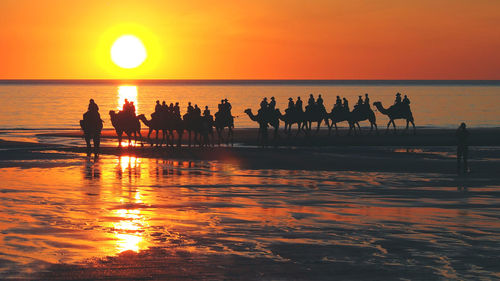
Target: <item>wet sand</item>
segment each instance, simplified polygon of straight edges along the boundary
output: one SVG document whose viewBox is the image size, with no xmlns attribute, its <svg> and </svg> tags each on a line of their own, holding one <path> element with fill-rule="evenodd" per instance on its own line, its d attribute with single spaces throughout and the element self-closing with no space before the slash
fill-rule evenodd
<svg viewBox="0 0 500 281">
<path fill-rule="evenodd" d="M 39 280 L 198 280 L 202 279 L 269 280 L 374 280 L 409 279 L 413 280 L 499 278 L 500 267 L 495 262 L 499 252 L 500 229 L 498 211 L 500 204 L 500 147 L 492 146 L 498 138 L 496 130 L 475 131 L 470 153 L 471 173 L 467 176 L 455 176 L 455 146 L 445 145 L 454 131 L 438 132 L 431 130 L 420 133 L 418 145 L 414 136 L 362 136 L 349 143 L 350 137 L 338 137 L 338 145 L 257 148 L 254 141 L 241 139 L 236 147 L 196 148 L 176 148 L 134 147 L 118 149 L 113 141 L 103 148 L 99 161 L 86 157 L 82 147 L 52 144 L 0 141 L 1 217 L 0 277 Z M 392 145 L 372 145 L 389 139 Z M 76 132 L 66 132 L 64 138 L 76 136 Z"/>
<path fill-rule="evenodd" d="M 455 129 L 435 128 L 417 128 L 416 135 L 413 135 L 411 130 L 406 134 L 400 127 L 395 133 L 391 130 L 386 133 L 385 127 L 378 130 L 378 133 L 373 132 L 370 134 L 368 128 L 362 128 L 360 135 L 354 136 L 348 136 L 348 129 L 340 127 L 337 135 L 334 130 L 328 136 L 328 130 L 323 128 L 317 133 L 313 132 L 310 136 L 305 136 L 302 131 L 298 136 L 296 130 L 293 130 L 290 137 L 284 134 L 283 129 L 280 128 L 278 140 L 273 138 L 274 130 L 268 129 L 269 140 L 267 145 L 272 146 L 376 146 L 452 146 L 456 144 L 455 133 Z M 469 128 L 471 135 L 469 140 L 470 146 L 496 146 L 500 145 L 500 128 Z M 261 144 L 257 138 L 258 129 L 235 129 L 234 134 L 234 142 L 239 144 L 256 146 Z M 64 137 L 81 138 L 82 132 L 78 130 L 39 134 L 39 136 L 46 137 Z M 103 130 L 102 138 L 107 139 L 116 139 L 116 134 L 114 130 Z M 187 144 L 187 134 L 184 132 L 182 144 Z M 143 129 L 141 132 L 145 139 L 149 131 Z M 150 138 L 154 138 L 154 132 Z M 214 142 L 217 143 L 217 135 Z"/>
</svg>

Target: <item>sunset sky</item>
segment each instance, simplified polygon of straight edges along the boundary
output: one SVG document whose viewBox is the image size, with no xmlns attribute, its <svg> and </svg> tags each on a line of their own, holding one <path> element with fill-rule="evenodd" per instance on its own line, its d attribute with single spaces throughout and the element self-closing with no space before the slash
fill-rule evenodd
<svg viewBox="0 0 500 281">
<path fill-rule="evenodd" d="M 279 1 L 266 0 L 240 1 L 93 1 L 45 1 L 1 0 L 0 5 L 0 79 L 80 79 L 123 78 L 152 79 L 500 79 L 500 0 L 462 0 L 376 1 L 338 0 L 304 1 L 287 0 Z M 111 62 L 109 53 L 112 42 L 122 34 L 133 34 L 142 40 L 149 55 L 144 64 L 134 69 L 121 69 Z"/>
</svg>

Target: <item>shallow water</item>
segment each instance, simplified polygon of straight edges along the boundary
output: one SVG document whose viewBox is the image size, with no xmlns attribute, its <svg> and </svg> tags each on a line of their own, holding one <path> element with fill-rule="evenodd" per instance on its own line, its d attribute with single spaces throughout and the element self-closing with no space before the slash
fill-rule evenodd
<svg viewBox="0 0 500 281">
<path fill-rule="evenodd" d="M 207 85 L 136 85 L 132 84 L 112 85 L 80 84 L 48 85 L 0 85 L 0 103 L 3 107 L 0 111 L 0 129 L 11 128 L 59 128 L 72 129 L 79 128 L 79 121 L 87 108 L 89 98 L 94 98 L 99 105 L 105 128 L 111 128 L 108 111 L 120 109 L 125 98 L 135 102 L 138 114 L 143 113 L 149 118 L 157 99 L 169 103 L 179 101 L 183 113 L 189 101 L 202 107 L 208 105 L 214 115 L 220 99 L 228 98 L 233 107 L 232 114 L 237 117 L 234 124 L 238 128 L 258 127 L 242 112 L 247 108 L 252 108 L 256 112 L 262 97 L 276 97 L 278 107 L 283 111 L 287 106 L 289 97 L 301 96 L 305 105 L 310 92 L 316 96 L 322 94 L 327 110 L 330 111 L 337 95 L 348 98 L 352 109 L 359 96 L 369 92 L 372 102 L 381 101 L 386 108 L 393 103 L 395 93 L 400 92 L 409 96 L 416 126 L 457 127 L 462 121 L 473 127 L 500 127 L 498 116 L 500 109 L 500 86 L 496 85 L 419 85 L 414 83 L 406 85 L 327 85 Z M 388 122 L 387 117 L 376 111 L 377 123 L 383 126 Z M 399 120 L 396 125 L 402 126 L 404 122 Z"/>
<path fill-rule="evenodd" d="M 291 271 L 311 272 L 301 279 L 329 279 L 332 269 L 337 276 L 367 278 L 375 276 L 406 277 L 412 279 L 461 278 L 499 278 L 500 267 L 496 261 L 500 250 L 500 193 L 497 180 L 478 178 L 463 179 L 441 174 L 422 174 L 265 170 L 243 170 L 236 164 L 196 161 L 172 161 L 129 157 L 103 156 L 96 163 L 79 155 L 68 154 L 66 159 L 15 161 L 22 167 L 0 168 L 0 278 L 26 275 L 42 271 L 47 265 L 65 263 L 85 265 L 89 259 L 118 255 L 127 251 L 153 254 L 155 249 L 167 249 L 191 253 L 189 257 L 179 256 L 186 264 L 202 256 L 212 255 L 244 258 L 248 265 L 257 260 L 265 260 L 265 266 L 258 266 L 255 271 L 277 264 L 277 276 L 287 276 L 278 269 L 284 264 L 292 264 Z M 242 275 L 247 271 L 243 268 L 232 269 Z"/>
</svg>

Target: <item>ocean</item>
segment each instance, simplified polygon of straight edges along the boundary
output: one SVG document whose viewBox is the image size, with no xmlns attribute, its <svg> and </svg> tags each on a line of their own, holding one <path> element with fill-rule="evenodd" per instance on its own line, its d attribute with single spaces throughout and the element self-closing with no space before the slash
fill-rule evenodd
<svg viewBox="0 0 500 281">
<path fill-rule="evenodd" d="M 328 111 L 332 108 L 337 95 L 347 98 L 352 108 L 360 95 L 369 94 L 371 102 L 380 101 L 387 107 L 393 103 L 397 92 L 408 95 L 417 127 L 437 127 L 450 128 L 457 127 L 459 123 L 466 122 L 469 127 L 500 127 L 500 82 L 495 81 L 305 81 L 267 81 L 196 80 L 174 81 L 135 81 L 129 82 L 89 80 L 27 80 L 7 81 L 0 81 L 0 129 L 78 129 L 80 120 L 87 107 L 89 99 L 93 98 L 99 106 L 105 129 L 111 127 L 108 111 L 120 109 L 125 97 L 136 104 L 137 114 L 142 113 L 149 117 L 154 110 L 155 101 L 179 102 L 184 113 L 189 101 L 201 108 L 208 107 L 214 114 L 221 99 L 227 98 L 232 105 L 236 128 L 253 128 L 258 126 L 242 112 L 248 108 L 257 110 L 263 97 L 276 97 L 277 107 L 283 110 L 287 108 L 288 98 L 300 96 L 305 104 L 311 92 L 315 97 L 321 93 Z M 389 118 L 376 111 L 377 125 L 385 127 Z M 406 125 L 404 121 L 398 120 L 397 125 L 401 126 Z"/>
</svg>

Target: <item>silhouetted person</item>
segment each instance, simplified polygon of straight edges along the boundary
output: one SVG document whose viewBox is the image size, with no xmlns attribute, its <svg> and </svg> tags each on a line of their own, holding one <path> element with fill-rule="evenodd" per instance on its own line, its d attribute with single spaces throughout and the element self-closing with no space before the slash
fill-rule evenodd
<svg viewBox="0 0 500 281">
<path fill-rule="evenodd" d="M 155 105 L 155 109 L 154 112 L 157 113 L 161 112 L 161 105 L 159 100 L 157 100 Z"/>
<path fill-rule="evenodd" d="M 368 93 L 365 93 L 365 97 L 364 104 L 369 106 L 370 105 L 369 100 L 370 100 L 368 96 Z"/>
<path fill-rule="evenodd" d="M 410 100 L 408 99 L 407 95 L 404 95 L 404 99 L 403 99 L 402 103 L 408 105 L 410 104 Z"/>
<path fill-rule="evenodd" d="M 289 110 L 293 110 L 295 107 L 295 105 L 292 98 L 291 97 L 287 100 L 289 100 L 288 104 L 288 108 Z"/>
<path fill-rule="evenodd" d="M 173 113 L 174 111 L 174 104 L 172 103 L 171 102 L 168 108 L 169 113 Z"/>
<path fill-rule="evenodd" d="M 192 113 L 194 109 L 194 108 L 191 104 L 191 102 L 188 102 L 187 112 L 188 114 L 192 114 Z"/>
<path fill-rule="evenodd" d="M 302 112 L 303 110 L 303 103 L 300 97 L 301 96 L 297 97 L 297 100 L 295 104 L 296 108 L 299 112 Z"/>
<path fill-rule="evenodd" d="M 334 108 L 341 108 L 342 106 L 342 101 L 338 95 L 336 98 L 336 102 L 334 106 Z"/>
<path fill-rule="evenodd" d="M 264 97 L 260 104 L 260 108 L 264 110 L 266 110 L 268 108 L 268 104 L 267 99 L 268 98 Z"/>
<path fill-rule="evenodd" d="M 179 117 L 180 119 L 180 111 L 179 102 L 176 102 L 174 106 L 174 113 L 178 119 Z"/>
<path fill-rule="evenodd" d="M 311 106 L 315 105 L 315 100 L 312 93 L 311 95 L 310 93 L 310 96 L 308 100 L 308 105 Z"/>
<path fill-rule="evenodd" d="M 344 97 L 343 100 L 343 104 L 342 106 L 344 110 L 348 112 L 350 111 L 349 106 L 348 100 Z"/>
<path fill-rule="evenodd" d="M 203 112 L 203 116 L 208 117 L 210 116 L 210 109 L 209 111 L 208 106 L 205 106 L 205 110 Z"/>
<path fill-rule="evenodd" d="M 395 105 L 400 105 L 402 101 L 401 98 L 401 94 L 398 92 L 396 95 L 395 101 Z"/>
<path fill-rule="evenodd" d="M 163 113 L 164 111 L 165 113 L 168 112 L 168 107 L 165 101 L 162 101 L 161 109 Z"/>
<path fill-rule="evenodd" d="M 318 99 L 317 97 L 316 103 L 319 105 L 323 105 L 323 100 L 321 94 L 319 94 Z"/>
<path fill-rule="evenodd" d="M 91 99 L 89 100 L 88 111 L 93 113 L 95 112 L 98 112 L 99 111 L 99 107 L 98 106 L 93 99 Z"/>
<path fill-rule="evenodd" d="M 231 103 L 228 102 L 228 99 L 224 99 L 224 101 L 225 109 L 226 113 L 230 115 L 232 107 Z"/>
<path fill-rule="evenodd" d="M 129 110 L 129 103 L 128 99 L 125 99 L 124 102 L 122 110 L 124 112 L 128 112 Z"/>
<path fill-rule="evenodd" d="M 222 112 L 223 110 L 224 100 L 221 100 L 219 104 L 218 105 L 218 112 Z"/>
<path fill-rule="evenodd" d="M 135 116 L 136 116 L 136 112 L 135 114 L 136 109 L 133 101 L 132 100 L 129 104 L 129 111 L 130 115 Z"/>
<path fill-rule="evenodd" d="M 194 116 L 199 117 L 201 116 L 201 110 L 197 105 L 196 103 L 193 110 Z"/>
<path fill-rule="evenodd" d="M 467 129 L 466 128 L 466 124 L 462 122 L 456 132 L 457 144 L 457 173 L 460 174 L 461 170 L 461 159 L 463 159 L 464 164 L 463 169 L 463 173 L 466 174 L 468 168 L 467 164 L 468 156 L 468 141 L 469 133 Z"/>
<path fill-rule="evenodd" d="M 275 110 L 276 104 L 275 98 L 273 97 L 271 97 L 271 101 L 270 101 L 268 106 L 270 110 Z"/>
<path fill-rule="evenodd" d="M 362 106 L 360 105 L 364 105 L 363 104 L 362 96 L 358 96 L 358 100 L 356 106 L 357 107 Z"/>
</svg>

